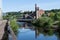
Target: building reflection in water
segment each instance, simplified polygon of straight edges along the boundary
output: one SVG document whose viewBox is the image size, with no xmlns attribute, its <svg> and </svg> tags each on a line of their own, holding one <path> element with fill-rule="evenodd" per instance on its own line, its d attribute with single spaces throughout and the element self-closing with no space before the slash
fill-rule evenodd
<svg viewBox="0 0 60 40">
<path fill-rule="evenodd" d="M 40 36 L 41 33 L 45 35 L 43 36 L 49 35 L 47 36 L 52 36 L 54 33 L 58 38 L 58 40 L 60 40 L 60 30 L 59 32 L 60 29 L 55 30 L 51 29 L 47 29 L 49 30 L 38 27 L 36 27 L 29 23 L 25 22 L 22 24 L 22 28 L 23 27 L 26 29 L 30 29 L 35 31 L 35 37 L 36 39 L 39 35 Z"/>
</svg>

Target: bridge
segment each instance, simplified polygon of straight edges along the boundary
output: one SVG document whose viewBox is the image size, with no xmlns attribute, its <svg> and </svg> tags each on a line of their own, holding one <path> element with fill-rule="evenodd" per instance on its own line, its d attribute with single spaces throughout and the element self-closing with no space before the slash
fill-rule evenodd
<svg viewBox="0 0 60 40">
<path fill-rule="evenodd" d="M 38 19 L 43 13 L 44 15 L 44 11 L 43 10 L 39 10 L 39 7 L 38 9 L 37 4 L 35 4 L 35 11 L 33 12 L 28 13 L 24 13 L 23 18 L 23 19 L 18 18 L 17 21 L 22 22 L 30 22 L 35 19 Z"/>
<path fill-rule="evenodd" d="M 30 22 L 36 19 L 36 13 L 29 13 L 31 14 L 28 13 L 26 14 L 24 14 L 22 18 L 17 18 L 17 21 L 20 22 Z"/>
<path fill-rule="evenodd" d="M 35 19 L 17 19 L 18 22 L 30 22 L 34 20 Z"/>
</svg>

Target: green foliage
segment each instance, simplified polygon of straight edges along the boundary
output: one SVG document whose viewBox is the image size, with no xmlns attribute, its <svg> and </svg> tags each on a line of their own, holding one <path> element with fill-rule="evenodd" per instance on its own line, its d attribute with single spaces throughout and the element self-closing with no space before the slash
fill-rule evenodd
<svg viewBox="0 0 60 40">
<path fill-rule="evenodd" d="M 59 20 L 58 26 L 60 29 L 60 22 Z"/>
<path fill-rule="evenodd" d="M 46 10 L 45 13 L 46 13 L 49 12 L 47 13 L 51 12 L 55 13 L 60 12 L 60 9 L 54 9 L 50 10 Z"/>
<path fill-rule="evenodd" d="M 7 16 L 9 20 L 12 16 L 14 17 L 15 15 L 15 18 L 21 18 L 26 14 L 28 13 L 29 14 L 33 12 L 31 11 L 22 12 L 18 11 L 19 12 L 6 12 L 6 16 L 3 17 L 3 19 L 7 19 Z"/>
<path fill-rule="evenodd" d="M 50 27 L 54 26 L 54 25 L 56 22 L 57 20 L 59 23 L 55 24 L 60 27 L 60 15 L 60 11 L 56 12 L 58 11 L 54 12 L 56 11 L 54 10 L 51 11 L 50 10 L 48 14 L 47 13 L 47 12 L 39 18 L 31 23 L 34 25 L 40 27 L 45 27 L 46 29 L 46 27 L 50 28 Z M 49 13 L 49 16 L 46 15 L 48 15 Z"/>
<path fill-rule="evenodd" d="M 58 12 L 57 15 L 57 19 L 60 20 L 60 12 Z"/>
<path fill-rule="evenodd" d="M 48 34 L 49 36 L 53 35 L 54 31 L 51 29 L 49 29 Z"/>
<path fill-rule="evenodd" d="M 53 19 L 54 19 L 55 13 L 51 12 L 49 17 Z"/>
<path fill-rule="evenodd" d="M 16 23 L 16 19 L 12 19 L 14 20 L 10 20 L 10 25 L 15 34 L 18 32 L 18 24 Z"/>
<path fill-rule="evenodd" d="M 35 24 L 33 25 L 40 27 L 45 27 L 49 28 L 49 27 L 53 26 L 53 20 L 51 18 L 47 17 L 41 17 L 32 23 Z"/>
</svg>

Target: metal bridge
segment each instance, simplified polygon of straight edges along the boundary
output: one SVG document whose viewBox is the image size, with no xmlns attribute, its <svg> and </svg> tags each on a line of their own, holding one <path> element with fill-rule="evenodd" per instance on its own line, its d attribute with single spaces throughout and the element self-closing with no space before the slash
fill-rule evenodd
<svg viewBox="0 0 60 40">
<path fill-rule="evenodd" d="M 36 19 L 29 19 L 25 18 L 27 19 L 20 19 L 22 18 L 16 20 L 19 22 L 30 22 L 34 20 Z"/>
<path fill-rule="evenodd" d="M 22 17 L 24 18 L 17 18 L 17 21 L 20 22 L 30 22 L 36 19 L 34 18 L 35 14 L 34 16 L 35 13 L 30 13 L 32 14 L 27 14 L 27 16 L 26 14 Z M 25 17 L 26 15 L 27 17 Z"/>
</svg>

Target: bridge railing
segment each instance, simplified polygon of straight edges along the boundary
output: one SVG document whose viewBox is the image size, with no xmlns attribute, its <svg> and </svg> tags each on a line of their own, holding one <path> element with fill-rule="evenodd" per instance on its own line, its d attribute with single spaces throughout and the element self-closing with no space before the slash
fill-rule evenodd
<svg viewBox="0 0 60 40">
<path fill-rule="evenodd" d="M 17 19 L 17 21 L 22 22 L 30 22 L 34 20 L 35 19 Z"/>
</svg>

